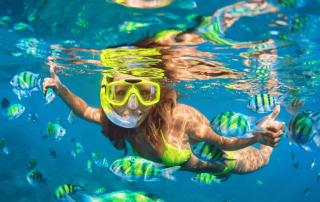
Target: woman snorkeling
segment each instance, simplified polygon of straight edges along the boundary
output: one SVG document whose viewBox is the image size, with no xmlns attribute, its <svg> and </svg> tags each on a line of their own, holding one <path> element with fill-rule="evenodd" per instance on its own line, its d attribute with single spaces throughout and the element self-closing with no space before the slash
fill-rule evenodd
<svg viewBox="0 0 320 202">
<path fill-rule="evenodd" d="M 195 109 L 189 106 L 177 103 L 178 98 L 178 94 L 176 90 L 165 85 L 165 79 L 153 72 L 149 74 L 141 74 L 140 70 L 134 69 L 123 71 L 110 71 L 104 74 L 100 89 L 100 94 L 101 108 L 92 108 L 87 105 L 85 101 L 75 95 L 65 86 L 61 83 L 59 78 L 55 73 L 56 64 L 50 62 L 50 68 L 51 78 L 45 78 L 43 85 L 45 93 L 50 87 L 60 97 L 77 116 L 85 120 L 102 126 L 102 133 L 110 139 L 116 149 L 123 150 L 127 150 L 125 141 L 129 142 L 135 154 L 152 161 L 161 163 L 167 166 L 175 166 L 180 165 L 182 170 L 198 173 L 206 172 L 227 177 L 232 173 L 237 174 L 246 174 L 257 170 L 268 164 L 273 148 L 277 146 L 282 134 L 282 123 L 274 120 L 280 112 L 280 106 L 277 106 L 273 113 L 265 118 L 261 126 L 267 132 L 254 132 L 254 138 L 244 139 L 233 138 L 229 140 L 222 137 L 213 132 L 209 125 L 209 121 L 205 116 Z M 207 142 L 212 144 L 225 151 L 231 159 L 237 159 L 227 167 L 222 164 L 217 164 L 205 163 L 201 161 L 192 154 L 189 146 L 197 142 Z M 261 143 L 260 150 L 249 146 L 259 142 Z"/>
<path fill-rule="evenodd" d="M 218 135 L 210 128 L 208 119 L 197 110 L 189 106 L 177 103 L 179 95 L 175 89 L 168 87 L 174 74 L 176 78 L 187 77 L 193 72 L 198 76 L 203 69 L 213 75 L 240 76 L 236 74 L 230 74 L 230 70 L 214 70 L 217 65 L 206 61 L 192 61 L 187 58 L 182 59 L 179 55 L 183 55 L 187 48 L 181 51 L 169 50 L 173 45 L 196 44 L 204 42 L 199 33 L 195 34 L 190 31 L 178 32 L 170 30 L 164 32 L 158 36 L 141 40 L 129 47 L 125 47 L 124 50 L 153 49 L 160 50 L 160 55 L 154 57 L 162 60 L 155 65 L 138 67 L 129 65 L 124 69 L 116 69 L 104 72 L 100 88 L 100 94 L 101 108 L 93 108 L 87 105 L 85 101 L 75 95 L 65 86 L 61 83 L 59 78 L 55 73 L 56 63 L 49 62 L 51 78 L 45 78 L 43 85 L 45 94 L 49 87 L 59 96 L 78 117 L 95 124 L 101 125 L 103 134 L 110 140 L 116 149 L 127 151 L 126 141 L 129 143 L 135 155 L 169 166 L 181 166 L 181 170 L 199 173 L 210 173 L 226 178 L 233 174 L 245 174 L 253 172 L 267 165 L 273 148 L 277 146 L 283 133 L 281 129 L 283 124 L 274 120 L 280 112 L 280 106 L 276 107 L 272 114 L 265 117 L 260 125 L 264 132 L 253 132 L 254 137 L 247 139 L 240 139 L 236 138 L 226 139 Z M 227 168 L 224 164 L 205 163 L 192 154 L 190 145 L 199 142 L 208 142 L 225 151 L 230 159 L 237 159 L 230 162 Z M 101 63 L 108 63 L 108 67 L 112 66 L 112 61 L 105 61 L 113 53 L 107 50 L 107 54 L 101 54 Z M 250 146 L 256 143 L 261 143 L 260 150 Z M 221 41 L 221 36 L 211 41 Z M 251 3 L 260 5 L 257 1 Z M 261 3 L 262 7 L 266 8 L 265 4 Z M 186 67 L 180 70 L 178 66 Z M 120 56 L 121 60 L 126 57 Z"/>
</svg>

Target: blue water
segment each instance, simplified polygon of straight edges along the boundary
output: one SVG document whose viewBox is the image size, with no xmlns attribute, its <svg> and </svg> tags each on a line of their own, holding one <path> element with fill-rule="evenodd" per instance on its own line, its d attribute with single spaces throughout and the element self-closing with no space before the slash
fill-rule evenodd
<svg viewBox="0 0 320 202">
<path fill-rule="evenodd" d="M 13 1 L 1 0 L 0 5 L 0 16 L 10 16 L 12 21 L 0 26 L 0 78 L 1 100 L 5 97 L 13 104 L 22 104 L 27 109 L 19 118 L 8 121 L 0 121 L 0 137 L 5 139 L 10 155 L 0 154 L 0 201 L 25 202 L 50 201 L 53 192 L 63 184 L 90 184 L 87 188 L 88 195 L 103 186 L 109 192 L 124 190 L 144 191 L 159 195 L 166 201 L 222 201 L 233 198 L 235 202 L 300 201 L 320 201 L 319 184 L 316 173 L 320 170 L 320 164 L 310 169 L 311 162 L 315 158 L 318 164 L 320 151 L 312 142 L 310 145 L 314 152 L 308 152 L 299 147 L 289 145 L 288 139 L 283 137 L 278 146 L 274 149 L 267 166 L 253 173 L 244 175 L 233 175 L 220 185 L 199 186 L 190 180 L 195 174 L 187 172 L 175 172 L 176 181 L 165 180 L 149 183 L 140 182 L 131 187 L 107 169 L 93 165 L 92 175 L 85 171 L 89 155 L 93 152 L 102 152 L 110 163 L 123 156 L 123 151 L 117 151 L 101 133 L 101 127 L 76 117 L 73 126 L 68 123 L 67 119 L 70 109 L 58 96 L 50 105 L 43 106 L 46 102 L 42 92 L 33 92 L 31 97 L 19 99 L 12 91 L 12 87 L 9 83 L 13 76 L 23 71 L 30 71 L 41 74 L 42 80 L 50 76 L 47 62 L 50 57 L 59 57 L 54 61 L 66 67 L 59 76 L 61 81 L 71 92 L 85 100 L 88 105 L 96 108 L 100 107 L 99 89 L 102 77 L 100 71 L 105 68 L 89 62 L 76 64 L 70 64 L 63 59 L 77 62 L 78 58 L 71 58 L 70 53 L 51 46 L 56 45 L 64 47 L 79 47 L 100 50 L 113 46 L 133 43 L 147 34 L 151 36 L 162 29 L 175 28 L 181 30 L 196 26 L 195 20 L 187 22 L 186 17 L 191 14 L 199 16 L 209 16 L 217 10 L 237 2 L 233 0 L 210 2 L 204 0 L 187 1 L 177 0 L 166 7 L 151 9 L 132 8 L 105 1 Z M 221 44 L 217 44 L 207 39 L 205 43 L 172 46 L 171 49 L 183 50 L 189 48 L 195 51 L 184 52 L 183 56 L 197 58 L 209 62 L 215 62 L 220 64 L 218 69 L 228 70 L 242 75 L 235 78 L 225 78 L 210 76 L 206 78 L 193 75 L 193 81 L 182 81 L 173 86 L 188 97 L 180 98 L 179 102 L 196 108 L 210 120 L 219 113 L 226 111 L 234 111 L 259 118 L 267 114 L 257 114 L 249 111 L 246 106 L 250 97 L 260 92 L 283 94 L 294 89 L 298 96 L 306 99 L 305 108 L 320 112 L 319 81 L 319 8 L 319 1 L 299 1 L 296 6 L 289 7 L 269 1 L 281 10 L 276 13 L 270 13 L 253 17 L 243 16 L 224 32 L 224 38 L 236 42 L 246 42 L 273 39 L 272 45 L 264 49 L 253 50 L 252 44 L 244 47 L 236 48 Z M 60 116 L 68 133 L 61 141 L 42 140 L 42 132 L 49 121 L 54 122 Z M 28 172 L 27 168 L 31 159 L 36 159 L 38 164 L 35 169 L 41 172 L 48 181 L 43 187 L 32 187 L 25 178 Z M 258 55 L 260 60 L 272 58 L 271 67 L 266 76 L 256 72 L 254 61 L 247 65 L 246 60 L 256 61 L 251 58 L 246 58 L 240 55 L 250 52 Z M 17 44 L 23 38 L 34 38 L 38 40 L 35 46 L 35 52 L 31 53 Z M 129 32 L 119 30 L 126 20 L 150 24 Z M 74 51 L 75 56 L 99 61 L 100 51 Z M 75 159 L 68 153 L 77 146 L 67 141 L 71 137 L 84 146 L 84 152 Z M 294 31 L 293 19 L 299 16 L 309 16 L 308 20 L 303 22 L 304 28 L 298 31 Z M 288 123 L 292 115 L 283 106 L 277 120 Z M 90 23 L 90 27 L 80 27 L 75 24 L 82 12 L 86 21 Z M 40 121 L 35 124 L 26 121 L 30 112 L 38 113 Z M 19 22 L 30 24 L 31 29 L 14 30 L 13 25 Z M 274 23 L 273 19 L 285 21 L 289 25 L 267 26 Z M 36 9 L 38 18 L 28 23 L 27 18 Z M 52 147 L 56 150 L 57 158 L 52 160 L 48 153 Z M 290 40 L 280 40 L 279 35 L 290 32 Z M 311 79 L 302 73 L 306 71 L 315 75 Z M 291 164 L 300 162 L 300 169 L 296 170 Z M 81 201 L 81 197 L 76 194 L 71 197 L 77 201 Z M 280 13 L 286 15 L 288 19 L 276 17 Z M 296 152 L 296 160 L 291 159 L 291 152 Z M 310 193 L 305 196 L 304 191 L 310 187 Z M 204 74 L 215 68 L 199 71 Z M 79 34 L 72 32 L 72 28 L 80 30 Z M 194 89 L 185 88 L 185 85 L 193 85 Z M 290 93 L 288 100 L 293 99 L 294 93 Z M 278 31 L 277 35 L 272 35 L 269 31 Z M 257 184 L 257 180 L 263 181 L 262 185 Z M 129 148 L 129 156 L 133 154 Z"/>
</svg>

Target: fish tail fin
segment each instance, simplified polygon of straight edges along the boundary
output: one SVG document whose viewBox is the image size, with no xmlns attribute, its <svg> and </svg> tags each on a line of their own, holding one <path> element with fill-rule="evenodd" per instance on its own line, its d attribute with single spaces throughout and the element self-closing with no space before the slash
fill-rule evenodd
<svg viewBox="0 0 320 202">
<path fill-rule="evenodd" d="M 36 112 L 35 117 L 39 118 L 38 117 L 37 113 Z"/>
<path fill-rule="evenodd" d="M 4 146 L 3 151 L 7 156 L 9 153 L 9 152 L 7 148 L 5 147 Z"/>
<path fill-rule="evenodd" d="M 62 190 L 67 202 L 75 202 L 64 190 L 63 188 Z"/>
<path fill-rule="evenodd" d="M 288 93 L 287 93 L 283 95 L 278 99 L 280 105 L 284 106 L 288 106 L 287 105 L 284 101 L 285 99 L 288 95 Z"/>
<path fill-rule="evenodd" d="M 43 179 L 42 182 L 47 185 L 46 180 L 47 182 L 47 179 Z"/>
<path fill-rule="evenodd" d="M 318 148 L 320 148 L 320 134 L 316 134 L 313 139 L 313 140 Z"/>
<path fill-rule="evenodd" d="M 309 152 L 313 152 L 313 151 L 309 146 L 305 144 L 300 144 L 302 145 L 298 145 L 300 146 L 304 149 Z"/>
<path fill-rule="evenodd" d="M 229 163 L 234 161 L 237 159 L 228 159 L 228 155 L 227 154 L 223 154 L 222 157 L 225 158 L 221 163 L 222 163 L 227 167 L 229 167 Z"/>
<path fill-rule="evenodd" d="M 33 168 L 29 167 L 26 169 L 30 170 Z"/>
<path fill-rule="evenodd" d="M 224 180 L 222 179 L 217 179 L 216 182 L 218 184 L 219 184 Z"/>
<path fill-rule="evenodd" d="M 47 135 L 45 135 L 44 134 L 43 139 L 46 139 L 47 137 Z"/>
<path fill-rule="evenodd" d="M 87 184 L 83 185 L 79 185 L 79 186 L 82 192 L 83 191 L 88 191 L 84 188 L 89 185 Z"/>
<path fill-rule="evenodd" d="M 83 202 L 93 202 L 93 197 L 89 195 L 84 194 L 80 194 L 82 198 Z"/>
<path fill-rule="evenodd" d="M 254 121 L 258 118 L 251 116 L 246 116 L 247 119 L 250 125 L 253 123 L 254 123 Z"/>
<path fill-rule="evenodd" d="M 41 78 L 38 79 L 38 85 L 41 92 Z"/>
<path fill-rule="evenodd" d="M 165 169 L 162 171 L 162 175 L 163 177 L 171 180 L 176 181 L 176 178 L 171 175 L 173 173 L 181 168 L 181 166 L 175 166 L 173 167 L 172 167 Z"/>
</svg>

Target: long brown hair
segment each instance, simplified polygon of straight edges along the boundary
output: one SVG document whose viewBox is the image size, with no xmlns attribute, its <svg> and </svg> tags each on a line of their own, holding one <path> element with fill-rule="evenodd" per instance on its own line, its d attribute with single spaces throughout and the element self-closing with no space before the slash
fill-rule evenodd
<svg viewBox="0 0 320 202">
<path fill-rule="evenodd" d="M 153 106 L 146 119 L 140 127 L 140 131 L 141 131 L 145 134 L 148 141 L 154 149 L 163 145 L 163 142 L 160 133 L 160 129 L 163 124 L 168 123 L 170 118 L 172 114 L 173 109 L 176 105 L 178 100 L 178 96 L 180 96 L 175 89 L 168 87 L 163 83 L 161 86 L 161 91 L 160 100 L 157 104 Z M 100 106 L 100 112 L 102 131 L 103 135 L 107 137 L 112 143 L 115 148 L 119 150 L 125 150 L 127 153 L 127 149 L 125 141 L 128 136 L 130 130 L 130 135 L 135 136 L 133 135 L 137 133 L 133 129 L 129 129 L 118 126 L 109 120 L 105 114 L 102 108 Z"/>
</svg>

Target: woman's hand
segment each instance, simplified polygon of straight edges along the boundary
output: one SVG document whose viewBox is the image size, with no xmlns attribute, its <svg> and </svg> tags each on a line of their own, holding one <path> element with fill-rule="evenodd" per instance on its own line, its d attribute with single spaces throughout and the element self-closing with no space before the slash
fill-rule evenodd
<svg viewBox="0 0 320 202">
<path fill-rule="evenodd" d="M 49 63 L 50 67 L 50 70 L 51 78 L 45 78 L 43 84 L 43 91 L 45 95 L 48 89 L 48 88 L 52 88 L 57 96 L 58 94 L 59 96 L 59 91 L 63 85 L 62 84 L 60 81 L 59 77 L 55 74 L 55 70 L 56 64 L 50 61 Z"/>
<path fill-rule="evenodd" d="M 266 131 L 264 132 L 253 132 L 259 143 L 272 147 L 276 147 L 279 143 L 283 134 L 282 127 L 284 123 L 282 122 L 276 121 L 274 120 L 278 115 L 280 112 L 280 105 L 277 105 L 274 111 L 269 115 L 260 120 L 257 124 L 260 125 L 261 130 L 262 129 Z"/>
</svg>

